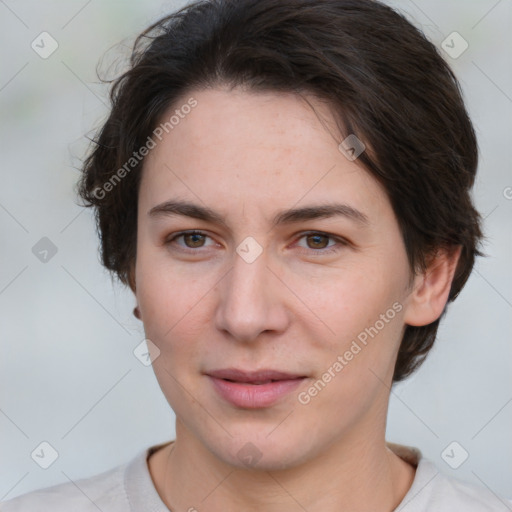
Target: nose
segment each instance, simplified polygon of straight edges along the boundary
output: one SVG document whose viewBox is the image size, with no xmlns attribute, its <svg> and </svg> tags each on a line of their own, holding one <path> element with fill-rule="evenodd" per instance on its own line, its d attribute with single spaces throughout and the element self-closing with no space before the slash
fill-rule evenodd
<svg viewBox="0 0 512 512">
<path fill-rule="evenodd" d="M 286 296 L 286 288 L 276 274 L 265 250 L 256 260 L 249 263 L 235 252 L 233 259 L 233 266 L 226 276 L 222 279 L 217 288 L 219 296 L 215 316 L 215 324 L 217 329 L 229 333 L 234 339 L 244 342 L 248 342 L 258 339 L 264 332 L 276 334 L 286 331 L 289 320 L 289 312 L 285 304 L 291 298 Z"/>
</svg>

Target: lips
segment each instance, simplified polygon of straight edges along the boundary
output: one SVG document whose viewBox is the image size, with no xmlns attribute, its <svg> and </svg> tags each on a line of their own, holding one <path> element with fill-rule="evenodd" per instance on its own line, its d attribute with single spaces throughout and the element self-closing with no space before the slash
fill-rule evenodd
<svg viewBox="0 0 512 512">
<path fill-rule="evenodd" d="M 245 371 L 233 368 L 227 368 L 208 372 L 207 374 L 212 377 L 222 379 L 233 382 L 252 384 L 258 385 L 265 384 L 276 381 L 291 380 L 299 379 L 305 377 L 305 375 L 284 372 L 275 370 L 267 369 L 255 371 Z"/>
<path fill-rule="evenodd" d="M 267 369 L 256 371 L 245 371 L 232 368 L 208 372 L 207 375 L 214 390 L 223 400 L 238 408 L 251 409 L 270 407 L 289 396 L 307 377 L 299 374 Z"/>
</svg>

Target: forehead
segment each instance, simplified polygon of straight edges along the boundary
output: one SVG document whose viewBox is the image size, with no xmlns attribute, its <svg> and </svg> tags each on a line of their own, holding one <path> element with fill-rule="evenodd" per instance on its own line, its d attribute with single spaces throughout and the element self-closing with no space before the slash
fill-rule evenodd
<svg viewBox="0 0 512 512">
<path fill-rule="evenodd" d="M 150 206 L 169 199 L 169 195 L 213 201 L 220 204 L 235 203 L 243 196 L 245 200 L 258 198 L 270 208 L 276 199 L 289 205 L 296 203 L 306 196 L 308 200 L 347 199 L 356 202 L 381 201 L 382 191 L 379 184 L 355 161 L 348 160 L 337 147 L 342 139 L 328 105 L 310 96 L 304 97 L 292 93 L 248 92 L 237 89 L 210 89 L 192 91 L 174 104 L 161 119 L 164 123 L 174 115 L 174 123 L 146 158 L 142 179 L 140 201 Z M 195 103 L 194 109 L 183 108 L 192 98 Z"/>
</svg>

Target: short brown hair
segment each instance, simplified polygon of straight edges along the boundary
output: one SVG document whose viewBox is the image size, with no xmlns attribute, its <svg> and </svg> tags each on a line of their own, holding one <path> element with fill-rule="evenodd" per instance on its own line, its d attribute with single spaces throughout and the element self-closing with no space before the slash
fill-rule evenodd
<svg viewBox="0 0 512 512">
<path fill-rule="evenodd" d="M 437 249 L 462 246 L 461 254 L 449 295 L 450 302 L 458 295 L 470 275 L 481 238 L 480 218 L 471 201 L 470 192 L 474 182 L 478 157 L 477 143 L 473 127 L 466 111 L 458 81 L 433 44 L 403 16 L 386 5 L 374 0 L 203 0 L 192 3 L 152 25 L 136 38 L 130 62 L 130 69 L 112 81 L 110 115 L 101 128 L 84 165 L 77 191 L 87 206 L 94 206 L 100 236 L 102 261 L 105 267 L 134 290 L 138 195 L 143 159 L 106 193 L 98 194 L 139 148 L 143 146 L 165 112 L 189 91 L 219 85 L 242 86 L 255 91 L 307 92 L 326 100 L 345 135 L 354 134 L 370 149 L 359 156 L 359 163 L 385 187 L 400 227 L 412 272 L 425 270 L 428 259 Z M 426 326 L 406 326 L 395 366 L 393 382 L 401 381 L 421 364 L 434 343 L 438 327 L 445 310 L 438 320 Z"/>
</svg>

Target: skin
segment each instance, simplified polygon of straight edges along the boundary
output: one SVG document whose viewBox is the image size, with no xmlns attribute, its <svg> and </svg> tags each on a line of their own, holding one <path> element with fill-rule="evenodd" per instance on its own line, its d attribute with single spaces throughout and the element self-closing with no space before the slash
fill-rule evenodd
<svg viewBox="0 0 512 512">
<path fill-rule="evenodd" d="M 176 441 L 149 457 L 149 472 L 164 503 L 172 510 L 245 511 L 390 511 L 397 507 L 414 481 L 415 469 L 387 448 L 384 434 L 394 364 L 405 324 L 426 325 L 439 317 L 446 302 L 459 251 L 440 251 L 427 271 L 412 277 L 395 214 L 383 188 L 356 161 L 349 161 L 337 148 L 342 139 L 326 104 L 292 94 L 252 92 L 219 88 L 193 91 L 170 109 L 171 113 L 193 95 L 198 105 L 152 149 L 145 162 L 139 196 L 136 261 L 133 288 L 147 338 L 161 351 L 152 364 L 160 387 L 176 415 Z M 204 371 L 229 367 L 248 369 L 270 368 L 309 376 L 298 389 L 267 408 L 251 410 L 230 405 L 216 393 Z M 371 326 L 397 302 L 403 307 L 306 406 L 296 397 L 318 380 L 365 328 Z M 343 216 L 305 221 L 273 227 L 270 221 L 279 209 L 342 202 L 364 213 L 369 221 L 365 224 Z M 149 209 L 171 199 L 185 200 L 217 210 L 225 219 L 227 226 L 183 216 L 148 216 Z M 250 235 L 264 250 L 251 264 L 237 254 L 236 247 Z M 246 467 L 236 454 L 250 441 L 262 456 L 254 467 Z M 182 230 L 200 230 L 207 236 L 170 239 Z M 303 235 L 311 231 L 327 233 L 334 238 Z"/>
</svg>

